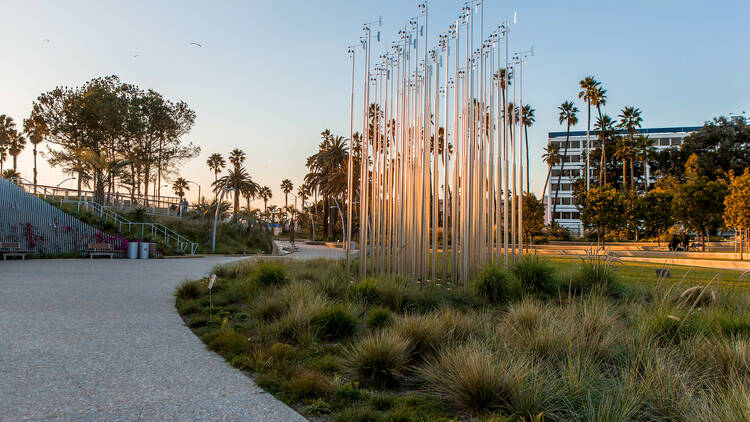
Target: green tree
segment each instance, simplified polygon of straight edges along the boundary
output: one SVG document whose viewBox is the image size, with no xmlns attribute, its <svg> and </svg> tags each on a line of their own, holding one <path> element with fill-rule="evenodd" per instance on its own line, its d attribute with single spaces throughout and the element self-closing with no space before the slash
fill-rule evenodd
<svg viewBox="0 0 750 422">
<path fill-rule="evenodd" d="M 637 129 L 641 127 L 642 119 L 641 114 L 641 110 L 636 107 L 631 106 L 627 106 L 622 109 L 620 116 L 619 114 L 619 127 L 627 132 L 627 141 L 630 165 L 631 185 L 632 190 L 635 190 L 634 172 L 635 148 L 635 133 Z"/>
<path fill-rule="evenodd" d="M 234 189 L 234 194 L 233 217 L 236 217 L 240 209 L 240 197 L 244 195 L 254 197 L 259 193 L 260 187 L 251 177 L 245 168 L 240 165 L 229 169 L 228 174 L 215 181 L 212 185 L 214 188 L 215 192 L 221 192 L 222 190 L 231 188 Z"/>
<path fill-rule="evenodd" d="M 727 194 L 724 200 L 724 204 L 725 210 L 723 219 L 726 227 L 735 229 L 742 233 L 750 227 L 750 168 L 746 168 L 744 172 L 739 176 L 732 175 Z"/>
<path fill-rule="evenodd" d="M 655 152 L 654 141 L 647 135 L 638 135 L 635 141 L 636 158 L 642 161 L 644 188 L 644 194 L 648 194 L 649 182 L 649 174 L 647 174 L 648 160 L 653 157 Z"/>
<path fill-rule="evenodd" d="M 264 211 L 268 210 L 267 202 L 271 199 L 273 195 L 271 190 L 268 186 L 264 186 L 259 189 L 258 194 L 262 199 L 264 203 Z"/>
<path fill-rule="evenodd" d="M 590 139 L 591 123 L 591 107 L 595 98 L 596 98 L 596 91 L 601 84 L 592 76 L 587 76 L 579 82 L 581 90 L 578 94 L 579 99 L 583 99 L 587 106 L 587 140 Z M 588 181 L 590 178 L 590 172 L 588 160 L 585 168 L 586 174 L 587 188 L 588 190 Z M 590 145 L 586 145 L 586 156 L 590 156 Z"/>
<path fill-rule="evenodd" d="M 332 225 L 329 220 L 332 216 L 330 209 L 332 198 L 339 198 L 339 203 L 344 202 L 343 198 L 347 188 L 348 144 L 347 139 L 340 136 L 335 136 L 327 130 L 321 133 L 322 140 L 316 153 L 307 158 L 306 165 L 309 171 L 305 178 L 305 183 L 314 191 L 323 195 L 323 231 L 326 236 L 330 236 L 329 229 Z M 357 168 L 359 160 L 355 154 L 354 159 L 355 168 Z"/>
<path fill-rule="evenodd" d="M 721 226 L 724 209 L 724 200 L 727 193 L 727 185 L 719 181 L 711 181 L 705 176 L 695 176 L 679 186 L 673 201 L 673 212 L 675 219 L 687 228 L 700 233 L 702 242 L 702 250 L 705 251 L 705 235 L 707 230 L 715 230 Z"/>
<path fill-rule="evenodd" d="M 607 233 L 617 230 L 623 227 L 626 206 L 621 193 L 611 186 L 606 185 L 592 188 L 588 191 L 584 191 L 575 197 L 576 205 L 580 213 L 580 218 L 585 227 L 596 229 L 598 241 L 604 246 Z"/>
<path fill-rule="evenodd" d="M 179 196 L 181 202 L 186 193 L 185 191 L 189 191 L 190 189 L 187 180 L 182 177 L 178 177 L 173 183 L 172 188 L 175 194 Z"/>
<path fill-rule="evenodd" d="M 43 120 L 42 120 L 36 116 L 32 115 L 32 117 L 25 119 L 23 123 L 24 129 L 29 141 L 33 146 L 33 175 L 34 193 L 36 193 L 38 182 L 38 172 L 37 163 L 38 145 L 43 142 L 46 136 L 48 136 L 49 132 Z"/>
<path fill-rule="evenodd" d="M 12 142 L 18 135 L 14 120 L 10 117 L 0 113 L 0 173 L 3 169 L 3 163 L 9 154 L 9 149 Z"/>
<path fill-rule="evenodd" d="M 288 179 L 284 179 L 281 183 L 281 187 L 280 185 L 282 191 L 285 195 L 285 208 L 289 207 L 288 206 L 288 194 L 292 191 L 294 186 L 293 186 L 292 182 Z"/>
<path fill-rule="evenodd" d="M 246 159 L 246 155 L 245 152 L 241 150 L 236 148 L 237 149 L 232 150 L 229 155 L 229 162 L 236 168 L 240 168 Z"/>
<path fill-rule="evenodd" d="M 558 120 L 560 124 L 566 124 L 566 138 L 561 168 L 556 187 L 553 205 L 552 219 L 555 219 L 562 174 L 564 170 L 564 163 L 565 165 L 564 157 L 567 157 L 569 145 L 570 127 L 577 124 L 577 116 L 578 108 L 574 105 L 572 101 L 566 101 L 558 108 L 559 112 Z"/>
<path fill-rule="evenodd" d="M 562 161 L 562 157 L 559 152 L 559 145 L 551 143 L 544 148 L 545 152 L 542 157 L 544 162 L 548 167 L 548 172 L 545 181 L 544 187 L 542 193 L 542 198 L 544 198 L 550 177 L 551 173 L 552 167 L 558 165 Z"/>
<path fill-rule="evenodd" d="M 226 161 L 220 153 L 214 153 L 209 156 L 206 162 L 210 170 L 214 173 L 215 177 L 215 181 L 218 180 L 218 176 L 221 172 L 226 166 Z"/>
<path fill-rule="evenodd" d="M 666 232 L 674 223 L 672 208 L 673 194 L 668 191 L 656 188 L 638 199 L 638 213 L 639 219 L 642 223 L 645 230 L 648 235 L 656 237 L 657 242 L 660 246 L 660 236 Z"/>
<path fill-rule="evenodd" d="M 529 104 L 522 106 L 521 113 L 521 123 L 524 128 L 525 134 L 524 132 L 526 159 L 526 191 L 530 192 L 530 169 L 529 153 L 528 132 L 528 128 L 535 123 L 535 110 Z"/>
<path fill-rule="evenodd" d="M 544 227 L 544 205 L 533 193 L 527 192 L 523 194 L 523 228 L 524 234 L 527 240 L 526 244 L 530 246 L 532 239 L 532 235 L 540 233 Z"/>
<path fill-rule="evenodd" d="M 622 161 L 622 185 L 623 189 L 627 189 L 627 161 L 632 155 L 632 150 L 631 145 L 628 139 L 620 136 L 616 136 L 614 144 L 615 144 L 615 148 L 613 152 L 613 157 L 618 160 Z"/>
</svg>

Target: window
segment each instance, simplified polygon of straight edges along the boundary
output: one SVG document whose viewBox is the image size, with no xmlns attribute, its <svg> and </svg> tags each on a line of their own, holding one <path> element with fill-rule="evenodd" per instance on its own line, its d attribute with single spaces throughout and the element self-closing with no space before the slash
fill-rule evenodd
<svg viewBox="0 0 750 422">
<path fill-rule="evenodd" d="M 677 146 L 681 145 L 682 141 L 682 139 L 680 138 L 672 138 L 671 141 L 671 145 L 673 146 Z"/>
<path fill-rule="evenodd" d="M 570 141 L 570 148 L 580 148 L 580 142 L 578 141 Z"/>
<path fill-rule="evenodd" d="M 662 146 L 669 146 L 670 144 L 670 140 L 666 138 L 659 140 L 659 145 Z"/>
<path fill-rule="evenodd" d="M 580 219 L 580 213 L 578 212 L 572 212 L 571 214 L 571 218 L 574 219 Z"/>
</svg>

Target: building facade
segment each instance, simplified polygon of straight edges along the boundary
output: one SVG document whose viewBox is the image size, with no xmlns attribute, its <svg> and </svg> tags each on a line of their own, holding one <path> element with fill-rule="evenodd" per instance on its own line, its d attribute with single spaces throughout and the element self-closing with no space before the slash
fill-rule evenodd
<svg viewBox="0 0 750 422">
<path fill-rule="evenodd" d="M 552 167 L 547 191 L 544 200 L 546 207 L 545 223 L 555 221 L 561 226 L 567 228 L 573 237 L 579 237 L 583 235 L 583 226 L 579 216 L 579 212 L 574 203 L 573 191 L 573 183 L 579 178 L 585 176 L 585 155 L 587 140 L 586 131 L 571 131 L 567 154 L 565 152 L 566 132 L 548 132 L 548 144 L 558 144 L 560 154 L 563 155 L 564 169 L 562 163 Z M 636 133 L 646 135 L 655 142 L 653 144 L 656 151 L 682 145 L 684 138 L 691 133 L 700 129 L 700 127 L 670 127 L 668 128 L 648 128 L 638 129 Z M 558 183 L 558 177 L 560 177 L 560 187 L 555 215 L 552 215 L 552 204 L 555 198 L 555 193 Z M 595 133 L 591 131 L 589 137 L 592 151 L 598 146 Z M 650 181 L 654 180 L 649 174 L 649 169 L 647 165 L 646 174 Z M 596 178 L 595 169 L 590 169 L 591 173 L 590 177 Z M 624 134 L 624 130 L 617 133 Z"/>
</svg>

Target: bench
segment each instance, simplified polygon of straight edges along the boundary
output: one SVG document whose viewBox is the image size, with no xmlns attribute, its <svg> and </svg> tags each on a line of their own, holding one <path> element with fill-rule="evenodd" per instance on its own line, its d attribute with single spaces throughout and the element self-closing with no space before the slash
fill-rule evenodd
<svg viewBox="0 0 750 422">
<path fill-rule="evenodd" d="M 2 253 L 4 262 L 8 256 L 12 256 L 21 257 L 22 260 L 25 260 L 25 256 L 30 252 L 21 249 L 20 242 L 2 242 L 0 245 L 0 253 Z"/>
<path fill-rule="evenodd" d="M 656 268 L 655 270 L 657 278 L 662 279 L 671 278 L 671 272 L 669 268 Z"/>
<path fill-rule="evenodd" d="M 109 243 L 89 243 L 87 252 L 91 260 L 95 256 L 108 256 L 111 260 L 116 252 Z"/>
</svg>

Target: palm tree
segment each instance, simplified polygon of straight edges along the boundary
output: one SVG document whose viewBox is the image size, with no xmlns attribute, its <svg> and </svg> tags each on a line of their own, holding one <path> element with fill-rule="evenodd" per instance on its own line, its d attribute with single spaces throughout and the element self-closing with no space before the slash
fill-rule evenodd
<svg viewBox="0 0 750 422">
<path fill-rule="evenodd" d="M 17 168 L 17 159 L 18 155 L 22 152 L 26 145 L 26 139 L 21 134 L 17 133 L 12 137 L 11 136 L 8 146 L 8 152 L 12 159 L 13 165 L 13 169 L 16 170 Z"/>
<path fill-rule="evenodd" d="M 628 139 L 630 158 L 631 186 L 633 190 L 635 189 L 634 176 L 634 167 L 633 162 L 635 158 L 635 145 L 634 136 L 637 128 L 640 128 L 642 120 L 641 115 L 641 111 L 636 107 L 628 106 L 623 109 L 618 117 L 620 118 L 619 127 L 626 130 L 628 134 Z"/>
<path fill-rule="evenodd" d="M 606 105 L 607 96 L 606 95 L 606 89 L 601 87 L 601 83 L 597 83 L 597 85 L 590 94 L 590 103 L 597 108 L 597 112 L 600 120 L 603 120 L 603 116 L 601 110 L 602 106 Z M 606 184 L 606 173 L 605 169 L 606 157 L 606 149 L 603 135 L 605 134 L 600 132 L 601 154 L 600 172 L 599 179 L 600 186 Z"/>
<path fill-rule="evenodd" d="M 180 199 L 181 203 L 184 196 L 186 192 L 190 190 L 187 180 L 182 177 L 178 177 L 174 182 L 172 188 L 175 194 L 177 194 Z"/>
<path fill-rule="evenodd" d="M 18 179 L 22 176 L 14 169 L 6 169 L 6 170 L 1 171 L 0 176 L 6 179 L 15 183 L 18 183 Z"/>
<path fill-rule="evenodd" d="M 525 133 L 524 135 L 525 139 L 526 155 L 526 173 L 527 192 L 530 192 L 529 160 L 528 128 L 533 125 L 535 121 L 534 110 L 531 106 L 527 104 L 522 107 L 521 112 L 521 124 L 523 125 Z"/>
<path fill-rule="evenodd" d="M 221 172 L 226 166 L 226 162 L 222 155 L 218 153 L 214 153 L 209 156 L 206 162 L 208 166 L 214 173 L 215 177 L 215 181 L 218 180 L 218 176 Z"/>
<path fill-rule="evenodd" d="M 258 194 L 262 199 L 264 203 L 264 211 L 268 210 L 267 202 L 273 197 L 271 189 L 267 186 L 264 186 L 259 189 Z"/>
<path fill-rule="evenodd" d="M 579 99 L 583 99 L 587 105 L 587 142 L 590 138 L 590 128 L 592 99 L 595 97 L 594 91 L 597 90 L 600 84 L 593 76 L 587 76 L 578 83 L 581 88 L 581 90 L 578 95 Z M 587 157 L 586 173 L 587 190 L 589 184 L 590 174 L 589 163 Z M 590 145 L 588 143 L 585 150 L 588 158 L 590 155 Z"/>
<path fill-rule="evenodd" d="M 46 125 L 43 120 L 36 118 L 33 116 L 23 121 L 24 131 L 27 135 L 29 141 L 33 146 L 33 156 L 34 166 L 33 173 L 34 193 L 36 193 L 38 181 L 37 178 L 38 174 L 37 167 L 37 147 L 42 142 L 49 132 Z"/>
<path fill-rule="evenodd" d="M 559 148 L 560 148 L 558 144 L 550 143 L 544 148 L 545 152 L 542 156 L 544 163 L 548 165 L 548 171 L 544 186 L 542 193 L 542 199 L 544 197 L 550 176 L 552 167 L 558 165 L 562 161 L 562 157 L 559 152 Z"/>
<path fill-rule="evenodd" d="M 348 186 L 347 181 L 348 147 L 346 138 L 332 135 L 329 131 L 324 131 L 321 135 L 323 139 L 319 146 L 318 152 L 309 157 L 306 162 L 309 172 L 305 177 L 305 182 L 314 193 L 321 193 L 324 199 L 323 222 L 323 232 L 328 236 L 330 212 L 330 200 L 335 197 L 340 198 L 345 194 Z M 353 168 L 357 168 L 356 161 Z"/>
<path fill-rule="evenodd" d="M 606 144 L 615 138 L 616 132 L 614 128 L 614 122 L 610 116 L 605 114 L 598 118 L 595 124 L 595 131 L 599 138 L 601 146 L 600 147 L 601 158 L 600 171 L 600 181 L 603 181 L 606 185 L 607 173 Z"/>
<path fill-rule="evenodd" d="M 622 161 L 622 165 L 623 189 L 627 189 L 627 161 L 630 156 L 631 158 L 631 146 L 628 139 L 624 137 L 619 136 L 615 138 L 615 150 L 613 153 L 614 158 L 618 160 Z"/>
<path fill-rule="evenodd" d="M 288 179 L 284 179 L 281 183 L 281 190 L 284 192 L 285 196 L 285 208 L 288 207 L 288 194 L 293 190 L 293 186 L 292 182 Z"/>
<path fill-rule="evenodd" d="M 16 170 L 17 156 L 21 151 L 25 144 L 25 140 L 23 137 L 19 137 L 14 120 L 10 117 L 0 113 L 0 147 L 3 147 L 7 154 L 13 157 L 13 169 Z M 1 166 L 4 157 L 0 163 Z M 0 166 L 0 171 L 3 169 Z"/>
<path fill-rule="evenodd" d="M 231 164 L 235 167 L 235 169 L 239 168 L 244 162 L 246 158 L 246 156 L 245 152 L 241 150 L 236 148 L 236 149 L 232 150 L 229 155 L 229 160 Z"/>
<path fill-rule="evenodd" d="M 240 209 L 239 200 L 242 195 L 255 197 L 258 193 L 260 188 L 258 184 L 254 182 L 244 167 L 240 166 L 229 170 L 227 175 L 220 178 L 212 184 L 216 193 L 224 189 L 232 188 L 235 189 L 234 197 L 233 215 L 235 218 Z"/>
<path fill-rule="evenodd" d="M 635 142 L 636 158 L 642 161 L 644 184 L 644 194 L 648 194 L 648 176 L 646 171 L 647 167 L 647 160 L 652 157 L 655 152 L 654 141 L 647 135 L 641 135 L 643 134 L 637 136 Z"/>
<path fill-rule="evenodd" d="M 3 144 L 0 144 L 0 173 L 2 173 L 3 169 L 4 162 L 7 158 L 8 155 L 7 150 L 7 145 Z"/>
<path fill-rule="evenodd" d="M 555 197 L 553 205 L 552 219 L 554 220 L 556 213 L 556 206 L 557 206 L 562 174 L 564 170 L 564 158 L 567 157 L 569 144 L 570 131 L 570 127 L 577 124 L 577 118 L 578 108 L 570 101 L 566 101 L 558 108 L 560 111 L 558 119 L 560 124 L 566 123 L 567 131 L 565 145 L 560 173 L 558 176 L 558 180 L 555 192 Z"/>
</svg>

